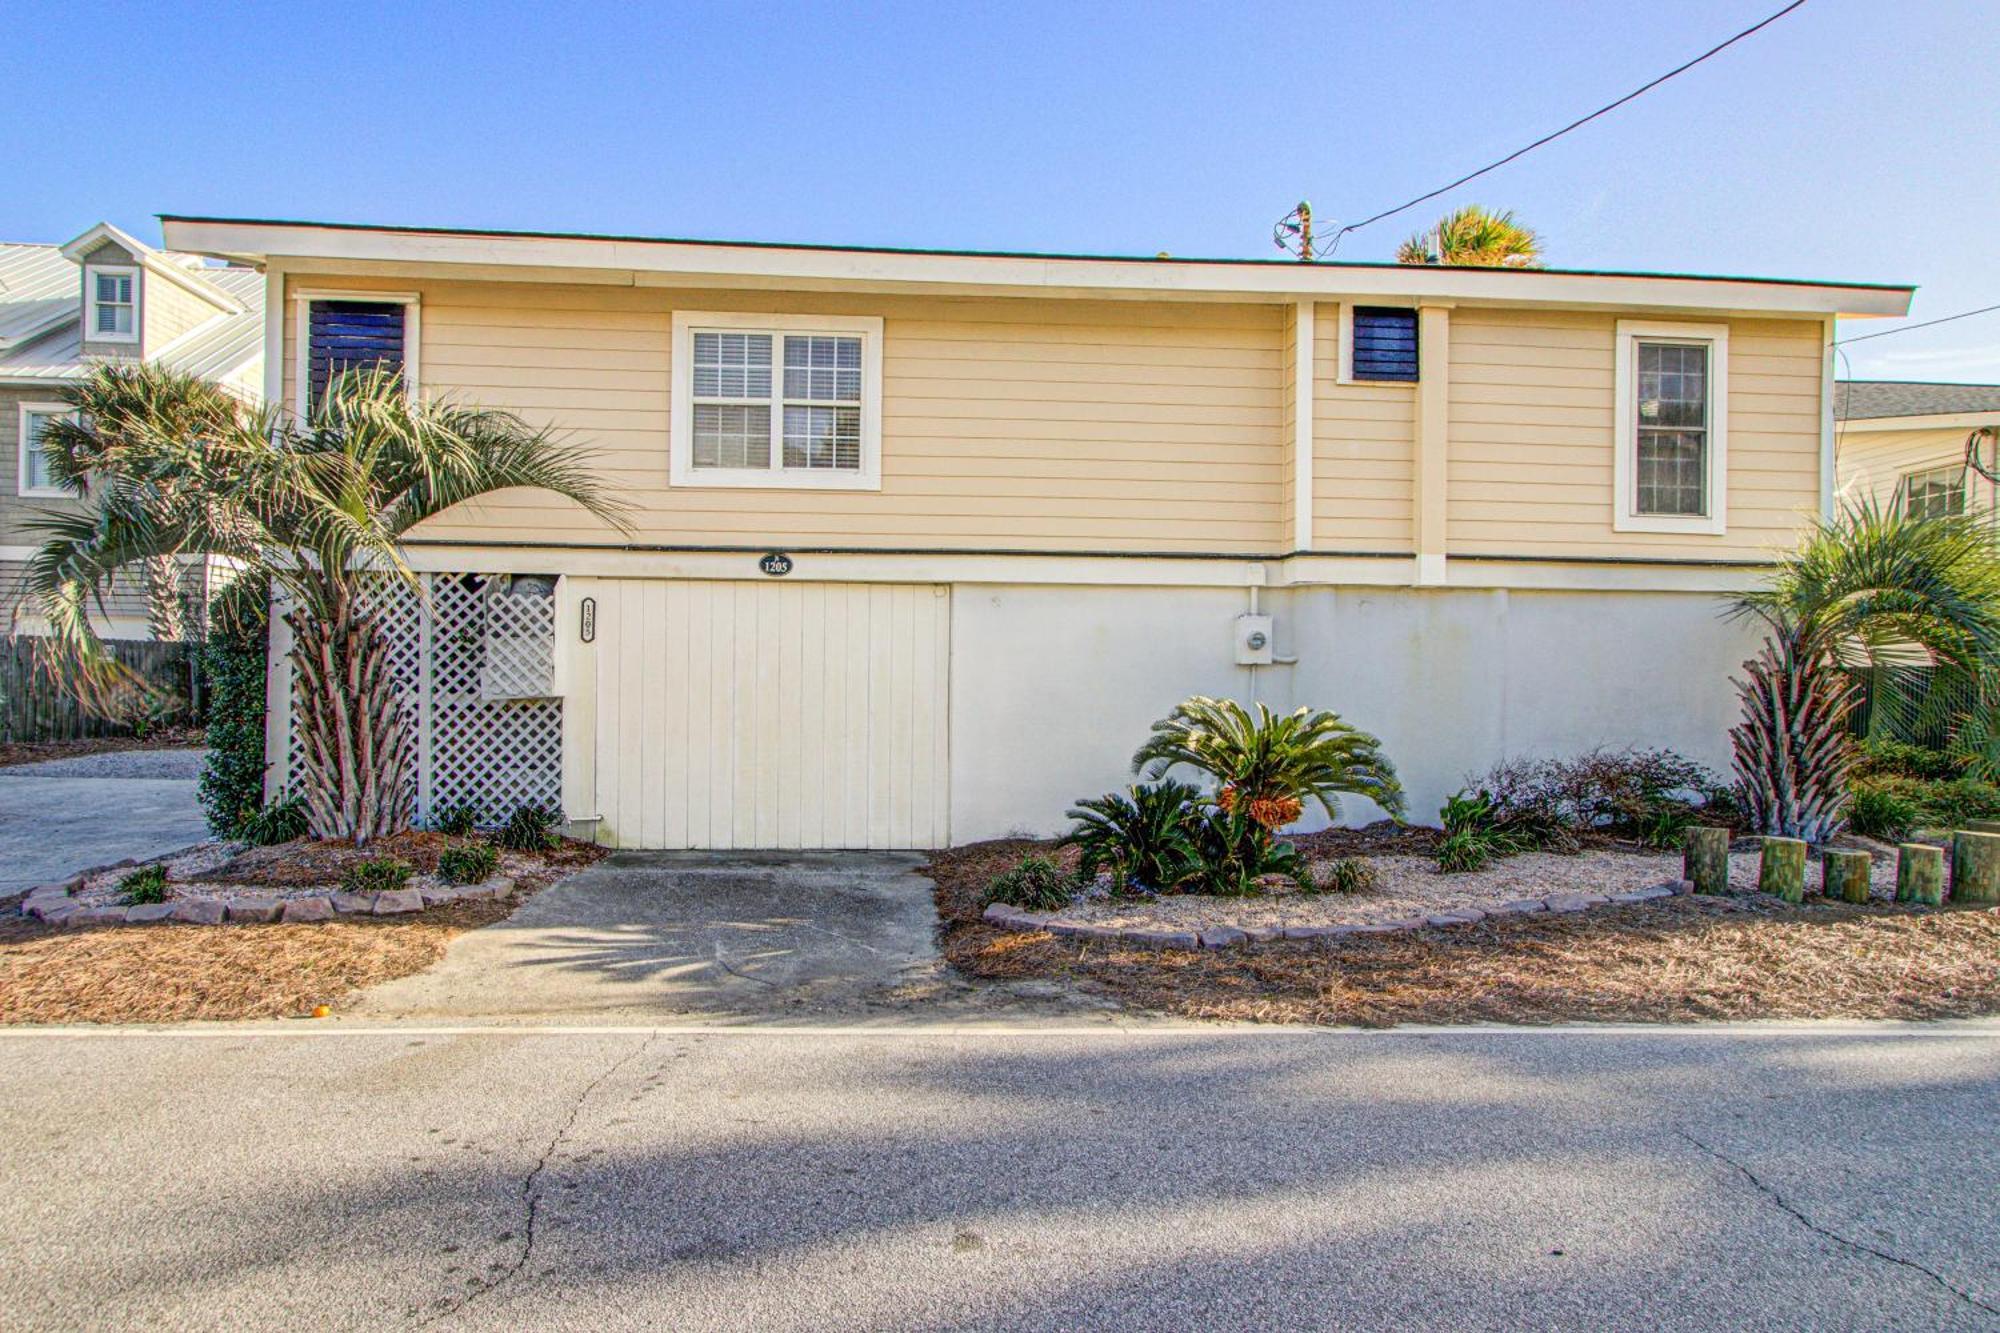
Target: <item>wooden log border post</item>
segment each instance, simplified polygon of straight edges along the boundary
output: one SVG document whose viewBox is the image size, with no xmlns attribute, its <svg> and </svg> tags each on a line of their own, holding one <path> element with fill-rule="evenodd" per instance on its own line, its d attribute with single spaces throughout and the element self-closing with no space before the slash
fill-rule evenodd
<svg viewBox="0 0 2000 1333">
<path fill-rule="evenodd" d="M 1772 894 L 1789 903 L 1799 903 L 1804 895 L 1807 844 L 1799 839 L 1767 837 L 1763 841 L 1760 864 L 1759 887 L 1761 891 Z"/>
<path fill-rule="evenodd" d="M 1935 906 L 1942 903 L 1945 865 L 1943 849 L 1926 844 L 1906 843 L 1899 845 L 1896 902 Z"/>
<path fill-rule="evenodd" d="M 1826 899 L 1858 904 L 1869 901 L 1872 859 L 1867 851 L 1826 849 L 1822 851 L 1822 891 Z"/>
<path fill-rule="evenodd" d="M 1684 869 L 1683 878 L 1692 882 L 1697 894 L 1722 894 L 1728 892 L 1730 830 L 1722 827 L 1696 825 L 1686 829 L 1684 840 Z"/>
<path fill-rule="evenodd" d="M 1961 831 L 1954 834 L 1952 860 L 1951 901 L 1987 904 L 2000 903 L 2000 834 L 1976 831 Z"/>
</svg>

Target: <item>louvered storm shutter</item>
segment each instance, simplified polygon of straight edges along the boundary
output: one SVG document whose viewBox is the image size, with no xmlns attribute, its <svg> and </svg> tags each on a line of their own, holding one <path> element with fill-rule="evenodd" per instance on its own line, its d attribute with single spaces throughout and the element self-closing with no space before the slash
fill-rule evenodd
<svg viewBox="0 0 2000 1333">
<path fill-rule="evenodd" d="M 1352 325 L 1352 377 L 1357 380 L 1415 381 L 1419 378 L 1417 313 L 1414 309 L 1357 307 L 1354 311 Z"/>
<path fill-rule="evenodd" d="M 352 369 L 384 364 L 400 371 L 405 365 L 406 307 L 399 303 L 329 300 L 312 302 L 309 319 L 309 369 L 312 403 L 318 404 L 333 377 Z"/>
</svg>

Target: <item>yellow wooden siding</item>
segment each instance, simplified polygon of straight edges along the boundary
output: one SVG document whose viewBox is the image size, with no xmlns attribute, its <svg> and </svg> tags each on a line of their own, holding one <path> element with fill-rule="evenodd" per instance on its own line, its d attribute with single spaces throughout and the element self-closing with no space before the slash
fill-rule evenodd
<svg viewBox="0 0 2000 1333">
<path fill-rule="evenodd" d="M 1885 506 L 1891 504 L 1903 479 L 1912 473 L 1963 465 L 1969 428 L 1959 427 L 1885 431 L 1857 430 L 1849 426 L 1838 430 L 1836 440 L 1837 473 L 1840 496 L 1846 502 L 1871 498 Z M 1968 506 L 1979 511 L 1992 508 L 1994 486 L 1974 473 L 1967 472 Z"/>
<path fill-rule="evenodd" d="M 1448 543 L 1451 554 L 1637 555 L 1756 559 L 1785 544 L 1817 510 L 1822 360 L 1818 321 L 1731 319 L 1726 493 L 1727 533 L 1715 536 L 1613 531 L 1615 315 L 1460 308 L 1452 312 L 1451 347 Z"/>
<path fill-rule="evenodd" d="M 1412 495 L 1414 448 L 1414 385 L 1338 382 L 1340 305 L 1320 302 L 1315 315 L 1314 466 L 1315 549 L 1407 553 L 1414 551 Z"/>
<path fill-rule="evenodd" d="M 149 271 L 143 274 L 144 290 L 142 305 L 143 334 L 145 354 L 151 356 L 185 333 L 225 313 L 221 308 L 190 293 Z"/>
<path fill-rule="evenodd" d="M 1289 429 L 1281 394 L 1285 310 L 1277 306 L 884 297 L 422 281 L 420 378 L 428 391 L 447 391 L 563 429 L 595 451 L 609 483 L 637 507 L 635 541 L 666 544 L 1263 552 L 1280 549 L 1284 535 L 1282 439 Z M 670 325 L 675 308 L 875 315 L 885 318 L 881 492 L 668 487 Z M 525 491 L 493 497 L 425 525 L 421 536 L 604 543 L 623 539 L 569 505 Z M 413 289 L 411 281 L 314 277 L 293 282 L 314 289 Z M 296 320 L 285 319 L 287 402 L 294 397 Z"/>
</svg>

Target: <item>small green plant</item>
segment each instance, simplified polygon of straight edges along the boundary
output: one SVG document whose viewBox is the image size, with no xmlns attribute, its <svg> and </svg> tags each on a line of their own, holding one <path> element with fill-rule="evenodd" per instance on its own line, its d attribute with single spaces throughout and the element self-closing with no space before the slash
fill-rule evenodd
<svg viewBox="0 0 2000 1333">
<path fill-rule="evenodd" d="M 1890 842 L 1905 842 L 1918 824 L 1921 815 L 1918 805 L 1907 797 L 1889 789 L 1863 783 L 1853 789 L 1847 813 L 1849 830 L 1859 835 Z"/>
<path fill-rule="evenodd" d="M 1960 776 L 1981 748 L 1985 738 L 1983 729 L 1974 727 L 1976 716 L 1962 728 L 1955 742 L 1953 753 L 1893 740 L 1864 740 L 1856 748 L 1856 760 L 1853 772 L 1856 777 L 1892 776 L 1931 781 L 1947 781 Z"/>
<path fill-rule="evenodd" d="M 1658 850 L 1673 850 L 1682 846 L 1687 828 L 1696 823 L 1701 811 L 1688 803 L 1662 799 L 1634 817 L 1632 828 L 1636 838 L 1643 846 Z"/>
<path fill-rule="evenodd" d="M 168 899 L 167 879 L 165 867 L 159 864 L 150 864 L 139 868 L 122 877 L 119 882 L 123 902 L 130 905 L 156 904 L 164 902 Z"/>
<path fill-rule="evenodd" d="M 1203 892 L 1219 896 L 1254 896 L 1264 892 L 1260 881 L 1268 875 L 1289 878 L 1304 894 L 1317 891 L 1305 856 L 1292 844 L 1278 840 L 1258 817 L 1243 804 L 1232 810 L 1214 806 L 1197 828 L 1195 842 L 1203 865 L 1198 881 Z"/>
<path fill-rule="evenodd" d="M 432 817 L 431 824 L 435 831 L 451 836 L 469 836 L 477 831 L 479 808 L 471 802 L 460 801 L 446 804 L 438 808 Z"/>
<path fill-rule="evenodd" d="M 547 807 L 533 803 L 524 803 L 516 807 L 505 823 L 493 833 L 491 840 L 495 846 L 508 851 L 527 853 L 552 851 L 560 840 L 556 830 L 561 821 L 560 815 Z"/>
<path fill-rule="evenodd" d="M 1030 855 L 1012 869 L 997 876 L 989 883 L 984 898 L 986 904 L 1003 903 L 1039 911 L 1057 911 L 1073 903 L 1079 884 L 1078 877 L 1043 855 Z"/>
<path fill-rule="evenodd" d="M 239 825 L 238 835 L 241 840 L 255 846 L 272 846 L 306 836 L 309 830 L 308 812 L 304 801 L 296 795 L 287 795 L 279 798 L 245 817 Z"/>
<path fill-rule="evenodd" d="M 440 855 L 438 861 L 438 875 L 445 883 L 457 885 L 476 884 L 482 882 L 498 868 L 499 854 L 493 847 L 485 845 L 473 845 L 446 849 Z"/>
<path fill-rule="evenodd" d="M 1495 856 L 1492 836 L 1474 830 L 1462 829 L 1443 838 L 1436 848 L 1435 857 L 1439 871 L 1443 873 L 1467 873 L 1485 868 Z"/>
<path fill-rule="evenodd" d="M 340 883 L 343 891 L 356 894 L 377 893 L 401 888 L 414 872 L 414 867 L 399 858 L 384 856 L 353 863 L 343 872 Z"/>
<path fill-rule="evenodd" d="M 1201 871 L 1201 862 L 1192 832 L 1201 794 L 1194 786 L 1170 779 L 1147 785 L 1136 785 L 1123 792 L 1078 802 L 1068 813 L 1076 823 L 1062 842 L 1081 848 L 1078 876 L 1088 879 L 1108 870 L 1119 893 L 1170 892 Z"/>
<path fill-rule="evenodd" d="M 1377 886 L 1379 877 L 1376 867 L 1362 858 L 1348 857 L 1333 861 L 1320 879 L 1317 886 L 1322 891 L 1343 894 L 1358 894 L 1373 891 Z"/>
<path fill-rule="evenodd" d="M 1535 838 L 1502 823 L 1491 794 L 1483 789 L 1478 791 L 1462 790 L 1449 797 L 1440 811 L 1440 822 L 1445 835 L 1435 853 L 1438 869 L 1444 873 L 1464 873 L 1482 869 L 1494 859 L 1532 850 L 1536 845 Z"/>
</svg>

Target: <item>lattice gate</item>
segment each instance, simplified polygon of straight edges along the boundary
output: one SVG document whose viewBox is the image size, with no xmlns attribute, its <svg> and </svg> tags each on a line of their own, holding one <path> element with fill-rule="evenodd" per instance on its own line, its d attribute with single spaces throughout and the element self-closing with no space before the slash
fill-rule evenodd
<svg viewBox="0 0 2000 1333">
<path fill-rule="evenodd" d="M 500 824 L 523 802 L 560 810 L 561 782 L 562 701 L 553 694 L 555 614 L 553 577 L 439 573 L 420 575 L 418 585 L 385 577 L 374 585 L 392 641 L 393 668 L 405 708 L 411 711 L 418 735 L 415 802 L 420 823 L 447 807 L 469 804 L 481 824 Z M 302 744 L 294 729 L 288 743 L 289 773 L 299 772 Z"/>
</svg>

